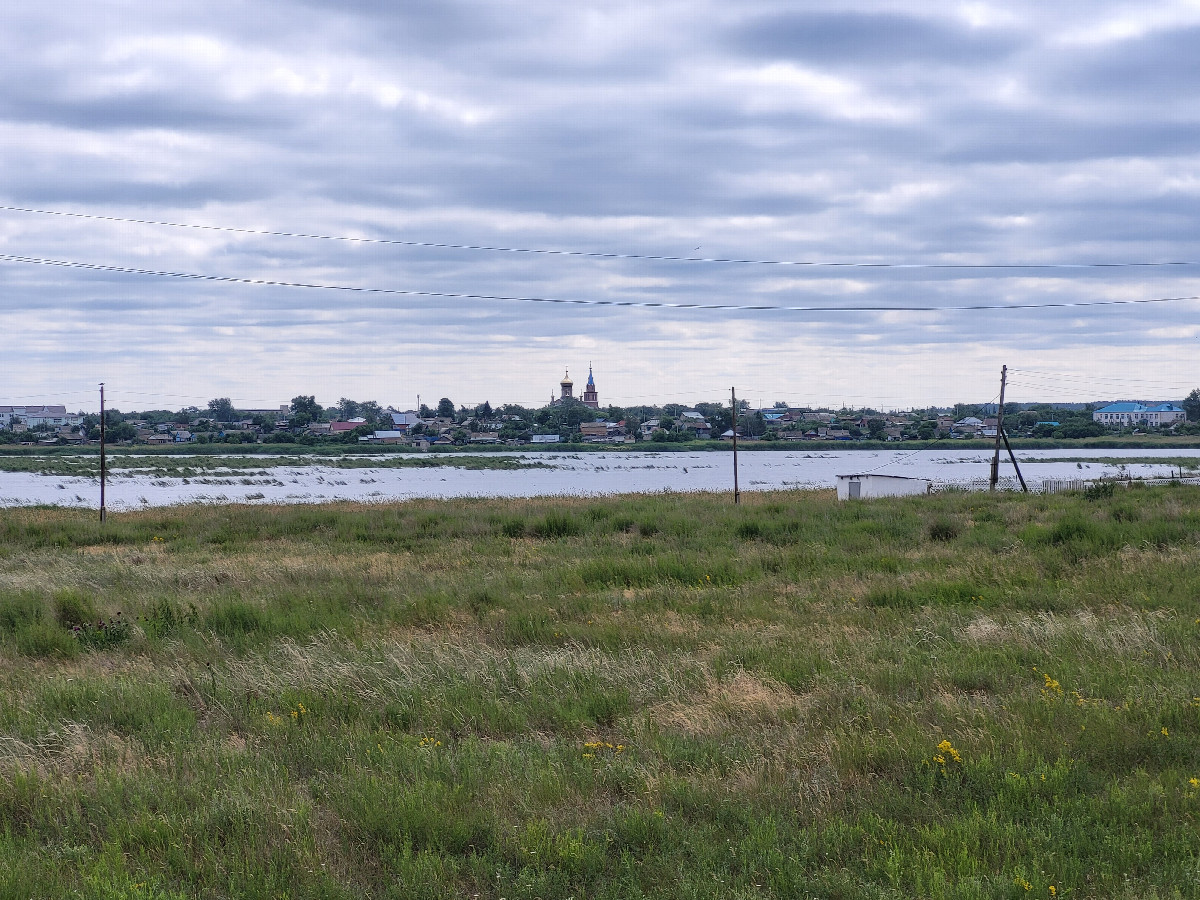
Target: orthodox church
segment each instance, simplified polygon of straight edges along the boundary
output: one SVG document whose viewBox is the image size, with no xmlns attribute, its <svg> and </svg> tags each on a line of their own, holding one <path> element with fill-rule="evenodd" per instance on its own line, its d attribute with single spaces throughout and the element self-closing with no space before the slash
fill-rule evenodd
<svg viewBox="0 0 1200 900">
<path fill-rule="evenodd" d="M 551 397 L 551 405 L 569 400 L 578 400 L 588 407 L 595 409 L 599 408 L 598 395 L 591 368 L 589 364 L 589 374 L 582 398 L 575 397 L 573 393 L 574 384 L 569 375 L 569 370 L 565 373 L 560 385 L 560 394 L 558 398 Z"/>
</svg>

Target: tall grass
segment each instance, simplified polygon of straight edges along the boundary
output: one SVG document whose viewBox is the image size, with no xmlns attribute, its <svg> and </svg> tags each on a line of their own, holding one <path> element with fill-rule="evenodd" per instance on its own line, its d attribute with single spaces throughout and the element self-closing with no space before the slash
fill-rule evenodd
<svg viewBox="0 0 1200 900">
<path fill-rule="evenodd" d="M 0 529 L 0 896 L 179 897 L 915 897 L 1150 896 L 1194 895 L 1200 831 L 1200 494 L 1183 486 L 1091 496 L 946 495 L 838 505 L 828 493 L 751 494 L 736 508 L 725 497 L 664 495 L 596 500 L 422 501 L 391 506 L 195 507 L 114 515 L 104 527 L 69 509 L 8 510 Z M 126 640 L 81 641 L 73 628 L 120 614 L 134 623 Z"/>
</svg>

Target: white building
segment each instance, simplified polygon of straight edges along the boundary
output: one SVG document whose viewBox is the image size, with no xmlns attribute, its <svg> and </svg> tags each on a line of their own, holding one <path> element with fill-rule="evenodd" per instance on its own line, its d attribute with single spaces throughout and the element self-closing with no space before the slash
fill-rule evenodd
<svg viewBox="0 0 1200 900">
<path fill-rule="evenodd" d="M 1170 403 L 1147 405 L 1135 402 L 1118 402 L 1104 407 L 1093 412 L 1093 421 L 1108 426 L 1122 426 L 1139 425 L 1156 426 L 1169 425 L 1179 421 L 1186 421 L 1186 413 L 1182 408 Z"/>
<path fill-rule="evenodd" d="M 891 496 L 902 496 L 928 494 L 931 483 L 928 479 L 866 473 L 866 474 L 838 475 L 837 496 L 840 501 L 852 499 L 868 499 Z"/>
<path fill-rule="evenodd" d="M 84 418 L 83 414 L 67 414 L 65 406 L 59 405 L 34 405 L 30 406 L 0 406 L 0 427 L 10 427 L 14 419 L 32 428 L 42 425 L 49 425 L 54 427 L 75 426 L 82 424 Z"/>
</svg>

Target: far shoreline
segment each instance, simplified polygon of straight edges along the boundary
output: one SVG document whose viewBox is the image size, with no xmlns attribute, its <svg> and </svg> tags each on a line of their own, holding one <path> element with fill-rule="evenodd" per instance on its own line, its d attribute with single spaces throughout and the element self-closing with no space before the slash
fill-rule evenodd
<svg viewBox="0 0 1200 900">
<path fill-rule="evenodd" d="M 109 456 L 293 456 L 314 458 L 352 456 L 424 456 L 429 453 L 470 455 L 494 453 L 522 454 L 571 453 L 661 453 L 732 452 L 732 443 L 723 441 L 660 442 L 645 441 L 632 444 L 594 443 L 564 443 L 536 445 L 467 444 L 439 446 L 424 452 L 405 445 L 264 443 L 251 444 L 191 443 L 168 446 L 125 444 L 111 445 L 105 450 Z M 944 439 L 929 441 L 767 441 L 742 439 L 738 445 L 739 452 L 917 451 L 937 448 L 945 450 L 993 450 L 996 442 L 990 440 Z M 1166 436 L 1150 438 L 1139 436 L 1066 439 L 1010 438 L 1013 450 L 1149 450 L 1153 449 L 1200 450 L 1200 436 Z M 99 445 L 91 443 L 85 445 L 0 445 L 0 456 L 33 456 L 56 455 L 94 456 L 99 454 Z"/>
</svg>

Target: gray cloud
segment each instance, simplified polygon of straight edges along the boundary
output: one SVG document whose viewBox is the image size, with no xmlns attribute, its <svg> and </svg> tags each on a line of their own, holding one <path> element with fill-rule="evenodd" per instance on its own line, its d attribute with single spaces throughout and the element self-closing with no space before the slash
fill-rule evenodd
<svg viewBox="0 0 1200 900">
<path fill-rule="evenodd" d="M 864 66 L 875 68 L 911 64 L 924 66 L 949 65 L 972 68 L 1004 60 L 1022 47 L 1018 34 L 1006 31 L 972 29 L 965 24 L 887 12 L 870 13 L 858 10 L 836 11 L 801 11 L 783 8 L 754 18 L 730 32 L 730 45 L 738 51 L 751 56 L 809 62 L 838 68 Z"/>
<path fill-rule="evenodd" d="M 209 4 L 185 7 L 109 1 L 0 11 L 0 203 L 205 224 L 467 244 L 793 260 L 919 262 L 1176 260 L 1194 258 L 1200 174 L 1196 39 L 1200 16 L 1184 5 L 1132 10 L 1118 3 L 974 5 L 931 17 L 926 5 L 756 2 L 572 5 L 526 0 L 501 6 L 483 2 Z M 606 400 L 717 398 L 734 381 L 773 399 L 835 402 L 852 395 L 894 405 L 990 397 L 1000 361 L 1113 380 L 1129 372 L 1197 383 L 1195 304 L 966 314 L 697 312 L 387 296 L 192 282 L 0 264 L 0 312 L 19 334 L 0 393 L 78 392 L 103 377 L 130 396 L 254 394 L 261 403 L 310 392 L 327 399 L 360 395 L 403 404 L 414 394 L 538 401 L 569 364 L 577 373 L 592 360 Z M 625 301 L 877 305 L 1057 302 L 1200 294 L 1200 269 L 1024 271 L 839 270 L 590 259 L 265 237 L 0 212 L 0 252 L 195 273 L 444 292 Z"/>
</svg>

